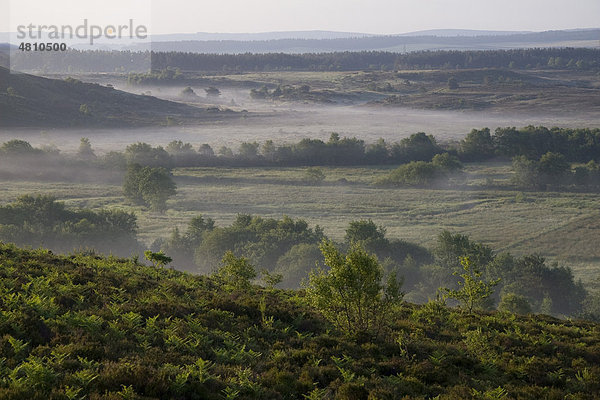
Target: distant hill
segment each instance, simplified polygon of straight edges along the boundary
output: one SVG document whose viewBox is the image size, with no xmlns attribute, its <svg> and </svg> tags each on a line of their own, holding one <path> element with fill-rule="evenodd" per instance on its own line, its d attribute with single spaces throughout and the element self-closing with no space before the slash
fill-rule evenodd
<svg viewBox="0 0 600 400">
<path fill-rule="evenodd" d="M 433 29 L 431 30 L 424 30 L 406 33 L 397 35 L 398 36 L 439 36 L 443 37 L 456 36 L 467 36 L 471 37 L 476 36 L 502 36 L 518 34 L 534 33 L 530 31 L 504 31 L 482 30 L 460 29 Z"/>
<path fill-rule="evenodd" d="M 160 42 L 165 41 L 178 41 L 197 40 L 201 41 L 222 40 L 249 41 L 277 40 L 284 39 L 332 39 L 373 36 L 378 35 L 364 33 L 350 32 L 341 32 L 331 31 L 316 30 L 312 31 L 290 31 L 272 32 L 250 33 L 209 33 L 203 32 L 183 34 L 170 34 L 152 35 L 152 40 Z"/>
<path fill-rule="evenodd" d="M 542 47 L 600 47 L 600 29 L 584 30 L 533 32 L 519 33 L 498 31 L 438 30 L 386 36 L 372 35 L 332 38 L 286 38 L 264 39 L 242 40 L 235 40 L 223 35 L 223 39 L 201 40 L 186 38 L 182 40 L 155 40 L 152 44 L 152 51 L 174 51 L 204 53 L 270 53 L 274 52 L 289 53 L 315 53 L 345 51 L 380 51 L 407 52 L 423 50 L 485 50 Z M 144 50 L 143 45 L 132 45 L 129 50 Z"/>
<path fill-rule="evenodd" d="M 135 95 L 97 84 L 85 83 L 72 79 L 62 80 L 50 79 L 24 74 L 11 74 L 8 69 L 0 67 L 0 126 L 41 126 L 45 127 L 86 126 L 125 126 L 153 124 L 164 124 L 174 122 L 187 122 L 219 118 L 226 114 L 216 109 L 203 109 L 155 98 L 151 96 Z"/>
</svg>

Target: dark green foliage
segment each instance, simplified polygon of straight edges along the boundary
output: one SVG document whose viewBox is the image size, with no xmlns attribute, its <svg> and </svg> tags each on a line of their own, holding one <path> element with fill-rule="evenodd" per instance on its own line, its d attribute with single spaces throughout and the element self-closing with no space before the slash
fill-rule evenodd
<svg viewBox="0 0 600 400">
<path fill-rule="evenodd" d="M 58 252 L 65 252 L 81 249 L 94 249 L 100 252 L 129 255 L 140 250 L 140 246 L 136 239 L 137 229 L 136 216 L 132 213 L 116 210 L 102 210 L 98 212 L 87 210 L 70 210 L 65 207 L 64 203 L 58 202 L 51 196 L 35 196 L 25 195 L 20 197 L 14 202 L 0 208 L 0 241 L 15 243 L 22 246 L 30 246 L 34 247 L 47 246 Z"/>
<path fill-rule="evenodd" d="M 502 311 L 506 311 L 517 314 L 527 314 L 532 311 L 529 302 L 525 296 L 520 295 L 512 293 L 505 293 L 502 297 L 498 306 L 498 309 Z"/>
<path fill-rule="evenodd" d="M 409 186 L 423 187 L 432 185 L 437 180 L 436 172 L 436 168 L 433 164 L 423 161 L 414 161 L 403 165 L 396 169 L 385 178 L 379 179 L 375 182 L 378 185 Z"/>
<path fill-rule="evenodd" d="M 468 257 L 463 257 L 460 261 L 463 268 L 462 273 L 455 272 L 454 275 L 458 276 L 462 279 L 458 281 L 459 289 L 455 290 L 445 288 L 448 297 L 459 301 L 461 305 L 468 313 L 472 313 L 475 308 L 484 308 L 486 304 L 486 300 L 492 295 L 494 288 L 500 281 L 500 279 L 489 281 L 483 281 L 482 274 L 480 267 L 476 264 Z"/>
<path fill-rule="evenodd" d="M 419 161 L 413 161 L 402 165 L 393 171 L 387 176 L 376 180 L 375 184 L 380 185 L 428 187 L 435 185 L 445 186 L 449 184 L 449 179 L 454 176 L 458 176 L 463 168 L 458 158 L 447 153 L 434 155 L 431 162 Z"/>
<path fill-rule="evenodd" d="M 354 244 L 358 244 L 377 256 L 379 260 L 382 260 L 382 265 L 387 273 L 397 271 L 409 288 L 416 283 L 419 278 L 417 270 L 420 265 L 431 262 L 432 257 L 429 251 L 423 247 L 402 240 L 394 239 L 388 239 L 386 236 L 386 229 L 382 226 L 378 226 L 371 220 L 361 220 L 357 221 L 351 221 L 346 231 L 345 240 L 345 245 L 349 247 Z"/>
<path fill-rule="evenodd" d="M 190 222 L 185 232 L 174 229 L 170 237 L 156 244 L 156 249 L 160 248 L 166 253 L 172 255 L 178 268 L 193 271 L 190 267 L 195 263 L 202 273 L 211 273 L 225 252 L 232 251 L 249 259 L 252 263 L 272 272 L 282 275 L 282 287 L 297 288 L 301 282 L 322 258 L 318 245 L 324 237 L 322 229 L 318 226 L 310 229 L 305 220 L 296 220 L 286 217 L 278 220 L 240 214 L 232 225 L 225 227 L 215 227 L 213 220 L 198 216 Z M 390 240 L 385 237 L 385 229 L 378 227 L 371 221 L 352 221 L 346 233 L 346 245 L 357 241 L 370 252 L 375 253 L 383 262 L 385 269 L 389 272 L 400 267 L 408 259 L 412 260 L 402 270 L 403 275 L 411 272 L 411 268 L 432 260 L 431 256 L 425 248 L 400 240 Z M 405 278 L 413 283 L 418 277 L 412 274 Z"/>
<path fill-rule="evenodd" d="M 377 335 L 389 322 L 390 314 L 394 307 L 400 304 L 403 295 L 400 291 L 401 284 L 397 281 L 395 273 L 389 274 L 386 283 L 382 282 L 384 278 L 384 272 L 376 257 L 366 252 L 357 241 L 352 245 L 347 254 L 343 254 L 329 241 L 324 241 L 319 245 L 324 257 L 324 263 L 328 270 L 319 269 L 311 272 L 306 291 L 309 299 L 314 306 L 320 311 L 338 328 L 347 331 L 349 335 Z"/>
<path fill-rule="evenodd" d="M 513 169 L 515 173 L 512 181 L 519 187 L 530 189 L 546 189 L 550 188 L 554 189 L 573 186 L 580 188 L 587 188 L 597 190 L 600 186 L 600 172 L 597 163 L 593 160 L 589 161 L 586 165 L 577 167 L 572 170 L 571 165 L 567 160 L 565 156 L 559 153 L 548 152 L 541 157 L 538 161 L 522 156 L 513 158 Z"/>
<path fill-rule="evenodd" d="M 170 166 L 171 159 L 168 152 L 164 150 L 161 146 L 155 148 L 146 143 L 138 142 L 139 143 L 132 144 L 126 147 L 124 155 L 129 164 L 138 164 L 144 166 L 148 166 L 169 168 Z M 172 144 L 171 150 L 173 146 L 177 146 L 177 144 Z"/>
<path fill-rule="evenodd" d="M 533 187 L 535 188 L 541 186 L 542 183 L 538 180 L 538 168 L 536 160 L 530 160 L 525 156 L 518 156 L 513 159 L 512 166 L 515 173 L 513 180 L 514 184 L 520 187 L 529 188 Z"/>
<path fill-rule="evenodd" d="M 240 214 L 231 226 L 206 229 L 202 229 L 203 233 L 200 241 L 195 241 L 195 257 L 196 263 L 202 272 L 211 272 L 226 251 L 232 251 L 249 259 L 253 263 L 272 271 L 277 264 L 278 260 L 294 246 L 301 243 L 312 244 L 319 243 L 323 237 L 323 233 L 321 227 L 309 228 L 305 220 L 295 220 L 286 216 L 279 220 L 259 217 L 244 214 Z"/>
<path fill-rule="evenodd" d="M 267 86 L 251 89 L 250 93 L 250 97 L 254 99 L 264 100 L 266 99 L 270 100 L 291 101 L 308 101 L 326 103 L 333 102 L 327 97 L 327 92 L 311 91 L 310 86 L 306 85 L 301 85 L 297 86 L 287 85 L 283 86 L 279 85 L 271 91 Z"/>
<path fill-rule="evenodd" d="M 485 128 L 480 130 L 474 129 L 461 141 L 459 150 L 462 158 L 467 161 L 477 161 L 486 160 L 494 157 L 495 153 L 495 146 L 489 128 Z"/>
<path fill-rule="evenodd" d="M 462 270 L 461 258 L 467 257 L 478 265 L 484 266 L 490 263 L 493 259 L 493 252 L 491 248 L 481 243 L 471 241 L 468 236 L 460 234 L 454 234 L 448 231 L 442 231 L 438 237 L 437 243 L 434 249 L 434 254 L 436 258 L 436 262 L 442 267 L 450 272 L 454 272 Z"/>
<path fill-rule="evenodd" d="M 278 145 L 269 140 L 262 144 L 255 142 L 243 142 L 236 151 L 224 146 L 217 153 L 207 144 L 202 145 L 196 152 L 190 144 L 177 140 L 170 142 L 166 148 L 141 142 L 129 145 L 124 152 L 112 152 L 96 161 L 95 166 L 113 170 L 125 169 L 127 163 L 136 163 L 145 166 L 162 167 L 168 169 L 176 167 L 229 166 L 321 166 L 335 165 L 343 166 L 403 164 L 402 180 L 412 184 L 426 184 L 435 181 L 446 181 L 449 175 L 460 171 L 462 165 L 455 154 L 463 161 L 484 161 L 492 159 L 509 160 L 516 157 L 525 160 L 541 160 L 536 164 L 540 176 L 551 181 L 563 169 L 566 184 L 599 185 L 600 175 L 598 165 L 600 150 L 600 129 L 547 128 L 529 126 L 521 129 L 511 128 L 497 128 L 492 136 L 488 128 L 472 130 L 456 149 L 449 145 L 441 147 L 434 137 L 421 132 L 395 143 L 387 143 L 382 139 L 370 145 L 357 138 L 340 137 L 338 133 L 332 133 L 328 141 L 305 138 L 296 143 Z M 35 158 L 36 163 L 54 169 L 71 167 L 77 161 L 75 170 L 90 168 L 93 155 L 87 141 L 81 151 L 87 155 L 82 163 L 81 154 L 75 160 L 66 155 L 53 154 L 34 148 L 29 143 L 19 140 L 12 140 L 0 146 L 0 154 L 6 156 L 7 166 L 17 163 L 23 168 Z M 571 173 L 569 163 L 587 163 L 578 167 Z"/>
<path fill-rule="evenodd" d="M 194 264 L 194 251 L 202 242 L 204 233 L 213 230 L 215 226 L 214 220 L 210 218 L 204 218 L 201 214 L 191 219 L 186 230 L 182 235 L 177 227 L 175 228 L 168 239 L 159 245 L 167 254 L 173 254 L 174 263 L 178 268 L 191 271 L 195 271 L 195 268 L 191 268 Z"/>
<path fill-rule="evenodd" d="M 0 153 L 4 156 L 9 156 L 7 157 L 16 156 L 20 157 L 23 156 L 40 154 L 41 151 L 32 147 L 31 144 L 22 140 L 14 139 L 4 143 L 0 147 Z"/>
<path fill-rule="evenodd" d="M 565 156 L 561 154 L 557 153 L 548 152 L 541 157 L 539 161 L 539 172 L 550 179 L 559 179 L 570 170 L 570 164 L 566 160 Z"/>
<path fill-rule="evenodd" d="M 248 160 L 252 160 L 257 158 L 258 156 L 258 150 L 260 146 L 259 143 L 255 142 L 242 142 L 240 145 L 238 152 L 240 158 Z"/>
<path fill-rule="evenodd" d="M 167 199 L 176 194 L 176 185 L 167 169 L 160 167 L 143 167 L 138 164 L 131 164 L 128 168 L 123 185 L 123 191 L 125 196 L 134 203 L 149 206 L 156 211 L 164 211 L 167 207 L 166 203 Z"/>
<path fill-rule="evenodd" d="M 600 326 L 583 321 L 561 321 L 550 317 L 516 316 L 507 312 L 465 315 L 440 305 L 420 306 L 404 304 L 393 312 L 388 333 L 370 342 L 349 340 L 346 332 L 337 330 L 307 306 L 302 292 L 264 290 L 252 286 L 253 294 L 225 291 L 214 279 L 143 266 L 129 260 L 78 255 L 63 257 L 41 250 L 31 251 L 0 244 L 0 356 L 3 360 L 0 370 L 0 399 L 49 399 L 86 398 L 100 400 L 132 398 L 221 400 L 234 397 L 248 399 L 411 399 L 524 398 L 595 398 L 600 388 Z"/>
<path fill-rule="evenodd" d="M 517 129 L 513 127 L 503 128 L 497 128 L 494 133 L 493 138 L 498 155 L 510 158 L 517 156 L 525 156 L 531 159 L 538 159 L 548 152 L 563 154 L 569 162 L 585 162 L 598 159 L 600 144 L 600 129 L 582 129 L 552 128 L 528 126 L 521 129 Z"/>
<path fill-rule="evenodd" d="M 167 166 L 171 165 L 177 167 L 177 166 L 188 165 L 193 163 L 198 159 L 198 155 L 190 143 L 185 143 L 180 140 L 174 140 L 167 145 L 165 149 L 168 154 L 170 158 L 169 162 L 162 166 Z M 161 154 L 161 159 L 165 155 Z"/>
<path fill-rule="evenodd" d="M 222 283 L 225 288 L 231 290 L 246 291 L 251 288 L 251 282 L 257 275 L 254 267 L 245 257 L 235 257 L 232 251 L 227 251 L 224 255 L 221 261 L 221 267 L 212 276 Z"/>
<path fill-rule="evenodd" d="M 435 155 L 444 152 L 437 143 L 436 139 L 432 135 L 428 135 L 422 132 L 420 132 L 410 136 L 391 146 L 391 157 L 394 163 L 404 163 L 412 161 L 430 161 Z"/>
<path fill-rule="evenodd" d="M 581 282 L 575 282 L 571 268 L 561 267 L 556 264 L 548 266 L 544 257 L 533 255 L 511 260 L 509 256 L 502 260 L 498 256 L 491 266 L 502 279 L 502 292 L 519 294 L 527 298 L 534 312 L 556 315 L 576 315 L 580 313 L 586 293 Z"/>
<path fill-rule="evenodd" d="M 381 247 L 387 245 L 386 238 L 385 239 L 386 231 L 385 227 L 376 225 L 371 219 L 367 220 L 351 221 L 348 228 L 346 229 L 345 240 L 348 244 L 359 243 L 363 245 L 366 249 L 370 249 L 372 251 Z"/>
<path fill-rule="evenodd" d="M 148 250 L 144 252 L 144 255 L 147 260 L 152 262 L 154 266 L 158 268 L 163 267 L 172 262 L 172 258 L 167 256 L 162 252 L 153 252 L 149 250 Z"/>
<path fill-rule="evenodd" d="M 283 279 L 283 275 L 278 273 L 272 273 L 269 271 L 265 269 L 264 268 L 261 272 L 261 279 L 264 283 L 266 288 L 271 290 L 281 283 Z"/>
<path fill-rule="evenodd" d="M 104 51 L 87 52 L 83 51 L 61 52 L 59 66 L 71 65 L 74 70 L 84 72 L 112 72 L 135 65 L 152 65 L 156 69 L 151 73 L 129 74 L 129 84 L 178 84 L 185 78 L 177 69 L 202 72 L 245 71 L 347 71 L 409 69 L 430 69 L 435 68 L 450 69 L 495 68 L 503 66 L 520 69 L 550 68 L 580 70 L 598 70 L 599 50 L 591 48 L 568 48 L 558 47 L 476 51 L 418 51 L 405 53 L 374 51 L 361 51 L 373 41 L 378 41 L 380 48 L 399 47 L 412 39 L 414 44 L 430 43 L 431 38 L 425 36 L 409 38 L 396 36 L 381 36 L 377 39 L 373 37 L 309 41 L 311 46 L 323 50 L 305 54 L 288 54 L 270 51 L 270 46 L 278 46 L 279 41 L 262 41 L 263 51 L 248 52 L 248 48 L 237 47 L 235 42 L 230 43 L 222 41 L 202 42 L 209 47 L 197 52 L 175 52 L 168 49 L 158 52 Z M 565 35 L 570 36 L 566 41 L 589 40 L 589 35 L 598 35 L 594 32 L 542 32 L 528 35 L 546 35 L 544 41 L 565 41 Z M 483 37 L 469 38 L 439 38 L 435 41 L 449 41 L 447 47 L 457 47 L 456 39 L 463 45 L 465 40 L 479 41 Z M 330 52 L 332 43 L 344 43 L 346 39 L 351 42 L 343 46 L 350 49 L 357 45 L 356 51 Z M 16 62 L 26 68 L 29 55 L 23 53 Z M 233 46 L 231 54 L 223 54 L 226 45 Z M 40 65 L 41 59 L 34 58 L 29 63 L 36 62 L 30 68 Z M 307 40 L 300 40 L 298 46 L 305 47 Z M 50 74 L 54 63 L 47 62 Z M 256 50 L 257 42 L 252 42 L 252 48 Z M 531 36 L 525 41 L 531 44 Z M 49 54 L 43 56 L 52 57 L 56 55 Z"/>
<path fill-rule="evenodd" d="M 554 68 L 585 69 L 597 69 L 599 65 L 598 58 L 598 50 L 582 48 L 546 48 L 542 49 L 526 49 L 479 51 L 423 51 L 401 54 L 390 52 L 366 51 L 302 54 L 284 54 L 280 53 L 264 54 L 253 54 L 237 50 L 238 55 L 226 54 L 199 54 L 175 52 L 152 53 L 152 64 L 160 67 L 175 66 L 185 70 L 204 71 L 249 71 L 306 70 L 310 71 L 337 70 L 396 69 L 467 68 L 494 68 L 511 64 L 515 68 L 534 68 L 539 65 Z M 331 46 L 330 42 L 321 40 L 322 44 L 313 42 L 313 45 Z M 579 60 L 569 65 L 559 60 Z M 381 47 L 394 47 L 400 45 L 396 42 Z M 219 51 L 223 51 L 223 43 L 218 41 Z M 392 42 L 398 39 L 391 36 L 386 39 Z M 117 52 L 113 62 L 119 62 L 119 57 Z M 431 40 L 425 36 L 414 40 Z M 115 70 L 111 63 L 109 71 Z M 368 41 L 373 39 L 366 38 L 362 40 Z M 559 64 L 555 63 L 558 56 Z"/>
<path fill-rule="evenodd" d="M 448 153 L 443 153 L 441 154 L 437 154 L 432 158 L 431 163 L 441 171 L 446 174 L 453 173 L 463 170 L 463 165 L 457 157 L 452 155 Z"/>
<path fill-rule="evenodd" d="M 281 286 L 287 288 L 298 288 L 304 279 L 308 279 L 308 272 L 318 264 L 322 266 L 323 258 L 317 243 L 301 243 L 293 246 L 277 260 L 276 267 L 274 271 L 282 275 L 282 279 Z"/>
<path fill-rule="evenodd" d="M 570 268 L 557 266 L 557 264 L 547 265 L 544 258 L 533 255 L 516 258 L 507 253 L 496 255 L 489 246 L 472 241 L 467 236 L 443 231 L 438 238 L 438 243 L 434 250 L 437 265 L 422 267 L 420 273 L 421 279 L 416 288 L 428 295 L 424 298 L 433 298 L 437 289 L 442 286 L 448 286 L 454 289 L 459 289 L 458 282 L 453 274 L 462 272 L 461 258 L 467 257 L 476 265 L 482 274 L 481 278 L 490 281 L 501 279 L 490 299 L 491 303 L 496 302 L 503 296 L 509 293 L 525 297 L 533 312 L 541 312 L 558 316 L 577 315 L 581 312 L 586 293 L 581 283 L 575 281 Z M 490 303 L 484 307 L 491 307 Z"/>
</svg>

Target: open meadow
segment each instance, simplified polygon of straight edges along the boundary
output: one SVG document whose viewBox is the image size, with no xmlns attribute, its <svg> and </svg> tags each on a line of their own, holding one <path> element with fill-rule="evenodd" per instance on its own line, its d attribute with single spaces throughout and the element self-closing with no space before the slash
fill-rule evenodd
<svg viewBox="0 0 600 400">
<path fill-rule="evenodd" d="M 373 181 L 389 172 L 391 167 L 321 167 L 326 179 L 318 185 L 305 182 L 305 168 L 184 168 L 173 171 L 178 187 L 176 196 L 168 202 L 169 208 L 163 215 L 129 203 L 124 199 L 120 185 L 59 182 L 10 182 L 0 188 L 0 203 L 8 203 L 24 193 L 51 194 L 71 207 L 96 209 L 107 208 L 135 211 L 138 218 L 139 236 L 149 247 L 156 238 L 169 236 L 173 228 L 178 227 L 183 230 L 191 218 L 199 214 L 213 218 L 219 226 L 229 225 L 241 213 L 277 218 L 285 215 L 306 220 L 312 226 L 317 224 L 323 227 L 327 236 L 342 241 L 347 224 L 352 220 L 370 219 L 386 228 L 388 236 L 431 247 L 442 229 L 469 235 L 473 240 L 484 242 L 499 252 L 507 251 L 517 255 L 536 253 L 570 267 L 586 285 L 593 285 L 600 271 L 600 248 L 596 245 L 600 232 L 600 199 L 593 193 L 526 192 L 516 191 L 507 186 L 511 175 L 510 164 L 469 164 L 464 178 L 455 182 L 457 187 L 434 189 L 383 188 L 371 185 Z"/>
</svg>

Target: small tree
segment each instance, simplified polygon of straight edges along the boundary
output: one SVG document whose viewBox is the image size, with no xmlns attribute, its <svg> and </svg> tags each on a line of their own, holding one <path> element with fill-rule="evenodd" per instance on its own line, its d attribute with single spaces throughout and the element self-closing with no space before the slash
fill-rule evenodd
<svg viewBox="0 0 600 400">
<path fill-rule="evenodd" d="M 215 155 L 214 151 L 210 145 L 205 143 L 201 145 L 198 151 L 199 154 L 205 157 L 214 157 Z"/>
<path fill-rule="evenodd" d="M 213 276 L 219 280 L 230 290 L 246 290 L 250 288 L 250 281 L 256 277 L 256 272 L 254 266 L 244 257 L 236 258 L 232 251 L 227 251 L 221 261 L 222 265 Z"/>
<path fill-rule="evenodd" d="M 256 159 L 258 156 L 259 143 L 255 142 L 242 142 L 240 145 L 238 152 L 239 156 L 240 157 L 244 159 L 251 160 Z"/>
<path fill-rule="evenodd" d="M 549 177 L 551 182 L 554 181 L 561 176 L 567 173 L 570 169 L 570 163 L 566 159 L 564 155 L 557 153 L 548 152 L 540 158 L 538 166 L 540 173 L 544 174 Z"/>
<path fill-rule="evenodd" d="M 167 256 L 161 251 L 156 253 L 149 250 L 148 250 L 144 252 L 145 258 L 153 263 L 154 267 L 159 268 L 164 266 L 172 262 L 172 258 L 171 258 Z"/>
<path fill-rule="evenodd" d="M 170 173 L 165 168 L 143 167 L 137 164 L 133 164 L 128 167 L 123 186 L 125 196 L 136 204 L 149 205 L 153 210 L 163 212 L 167 207 L 166 202 L 169 197 L 173 196 L 176 192 L 176 185 L 172 178 Z"/>
<path fill-rule="evenodd" d="M 95 158 L 96 156 L 92 148 L 89 138 L 83 137 L 80 140 L 80 145 L 78 151 L 78 156 L 82 158 Z"/>
<path fill-rule="evenodd" d="M 350 333 L 373 333 L 377 334 L 386 322 L 386 318 L 393 307 L 401 302 L 403 295 L 400 291 L 401 284 L 396 278 L 396 274 L 389 274 L 386 285 L 382 284 L 383 270 L 375 256 L 367 253 L 359 243 L 354 243 L 346 255 L 340 252 L 331 241 L 323 241 L 320 246 L 328 271 L 321 269 L 311 272 L 307 289 L 307 295 L 312 304 L 328 318 L 337 328 L 346 330 Z"/>
<path fill-rule="evenodd" d="M 305 181 L 313 183 L 318 183 L 322 182 L 325 178 L 325 175 L 321 169 L 317 167 L 309 167 L 305 172 L 305 173 L 304 177 Z"/>
<path fill-rule="evenodd" d="M 493 292 L 494 287 L 500 282 L 500 279 L 492 281 L 486 282 L 481 279 L 482 273 L 473 264 L 469 257 L 461 257 L 460 262 L 464 270 L 463 274 L 454 273 L 462 278 L 462 282 L 458 282 L 460 289 L 455 290 L 444 288 L 450 298 L 457 299 L 470 314 L 476 306 L 480 306 Z"/>
</svg>

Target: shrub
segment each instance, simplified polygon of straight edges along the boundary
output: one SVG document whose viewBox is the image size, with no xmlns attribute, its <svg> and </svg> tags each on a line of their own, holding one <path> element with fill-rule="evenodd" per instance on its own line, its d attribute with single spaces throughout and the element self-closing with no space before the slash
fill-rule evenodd
<svg viewBox="0 0 600 400">
<path fill-rule="evenodd" d="M 481 279 L 482 274 L 474 264 L 469 257 L 461 257 L 461 264 L 465 273 L 459 275 L 463 280 L 458 284 L 462 287 L 458 290 L 444 289 L 449 297 L 458 300 L 470 314 L 474 308 L 482 305 L 487 298 L 493 293 L 493 289 L 500 281 L 500 279 L 486 282 Z M 458 275 L 458 273 L 453 274 Z"/>
<path fill-rule="evenodd" d="M 378 333 L 386 323 L 386 319 L 392 307 L 400 303 L 403 295 L 400 291 L 400 286 L 395 274 L 389 274 L 386 285 L 382 284 L 383 270 L 375 256 L 367 253 L 360 244 L 354 243 L 346 255 L 340 252 L 331 241 L 323 241 L 320 248 L 325 260 L 325 265 L 329 267 L 328 272 L 321 269 L 311 272 L 307 289 L 307 296 L 314 306 L 319 310 L 337 327 L 345 330 L 349 333 Z"/>
<path fill-rule="evenodd" d="M 503 295 L 499 304 L 498 309 L 503 311 L 507 311 L 518 314 L 528 314 L 532 312 L 531 306 L 529 302 L 525 296 L 520 295 L 513 293 L 508 293 Z"/>
<path fill-rule="evenodd" d="M 213 275 L 225 285 L 225 287 L 231 290 L 245 290 L 250 288 L 250 280 L 256 278 L 256 272 L 254 266 L 244 257 L 236 258 L 232 251 L 227 251 L 223 257 L 222 261 L 222 265 L 217 272 Z"/>
</svg>

